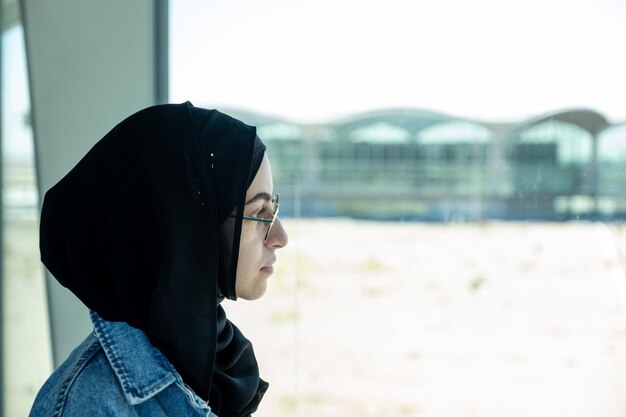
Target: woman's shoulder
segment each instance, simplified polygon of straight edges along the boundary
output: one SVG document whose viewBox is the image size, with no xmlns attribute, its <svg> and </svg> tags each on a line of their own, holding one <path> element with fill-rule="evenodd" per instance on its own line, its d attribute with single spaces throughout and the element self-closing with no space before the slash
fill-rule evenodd
<svg viewBox="0 0 626 417">
<path fill-rule="evenodd" d="M 117 417 L 198 415 L 215 417 L 209 406 L 183 383 L 181 378 L 164 356 L 156 347 L 152 346 L 148 338 L 141 330 L 134 328 L 123 322 L 109 322 L 102 319 L 94 313 L 92 317 L 94 324 L 94 331 L 70 355 L 50 377 L 41 389 L 31 410 L 30 417 L 118 416 Z"/>
<path fill-rule="evenodd" d="M 124 409 L 128 407 L 115 376 L 99 341 L 92 333 L 84 340 L 52 374 L 44 384 L 36 397 L 29 417 L 69 417 L 89 415 L 94 416 L 118 414 Z"/>
</svg>

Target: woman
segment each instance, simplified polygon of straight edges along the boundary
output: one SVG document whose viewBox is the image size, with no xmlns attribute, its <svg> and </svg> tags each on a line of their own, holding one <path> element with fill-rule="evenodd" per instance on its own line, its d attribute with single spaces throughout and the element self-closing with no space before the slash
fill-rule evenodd
<svg viewBox="0 0 626 417">
<path fill-rule="evenodd" d="M 46 193 L 41 214 L 40 243 L 42 261 L 57 280 L 74 293 L 89 309 L 95 330 L 46 381 L 35 401 L 30 416 L 248 416 L 256 410 L 268 384 L 261 379 L 251 344 L 226 317 L 220 302 L 224 299 L 256 299 L 263 295 L 278 250 L 287 244 L 287 236 L 277 216 L 279 207 L 278 194 L 274 195 L 271 170 L 264 146 L 253 128 L 217 111 L 197 108 L 188 102 L 180 105 L 161 105 L 147 108 L 127 118 L 102 138 L 64 178 Z"/>
</svg>

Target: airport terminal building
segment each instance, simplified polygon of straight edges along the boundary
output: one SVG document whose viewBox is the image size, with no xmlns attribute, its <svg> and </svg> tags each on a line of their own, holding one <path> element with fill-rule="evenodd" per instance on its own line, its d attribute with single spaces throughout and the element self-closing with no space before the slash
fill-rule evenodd
<svg viewBox="0 0 626 417">
<path fill-rule="evenodd" d="M 434 112 L 411 109 L 393 109 L 370 112 L 323 124 L 302 124 L 229 108 L 228 113 L 258 127 L 258 133 L 268 146 L 275 175 L 274 181 L 283 201 L 294 201 L 283 205 L 285 214 L 308 216 L 347 216 L 360 218 L 444 221 L 471 221 L 487 219 L 536 219 L 557 220 L 626 217 L 626 123 L 610 124 L 602 114 L 587 109 L 574 109 L 546 114 L 516 123 L 492 123 L 465 119 Z"/>
</svg>

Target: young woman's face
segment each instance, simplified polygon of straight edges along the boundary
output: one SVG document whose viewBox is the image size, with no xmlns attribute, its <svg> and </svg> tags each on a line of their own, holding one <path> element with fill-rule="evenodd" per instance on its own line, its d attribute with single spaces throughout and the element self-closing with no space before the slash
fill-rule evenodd
<svg viewBox="0 0 626 417">
<path fill-rule="evenodd" d="M 273 272 L 273 265 L 276 260 L 276 250 L 285 246 L 288 241 L 287 235 L 279 219 L 277 217 L 265 242 L 264 240 L 269 223 L 247 220 L 243 221 L 240 244 L 235 286 L 237 298 L 252 300 L 260 298 L 266 291 L 267 280 Z M 272 209 L 272 201 L 267 198 L 273 196 L 273 183 L 271 167 L 266 153 L 259 169 L 246 194 L 246 203 L 244 210 L 244 217 L 271 217 Z"/>
</svg>

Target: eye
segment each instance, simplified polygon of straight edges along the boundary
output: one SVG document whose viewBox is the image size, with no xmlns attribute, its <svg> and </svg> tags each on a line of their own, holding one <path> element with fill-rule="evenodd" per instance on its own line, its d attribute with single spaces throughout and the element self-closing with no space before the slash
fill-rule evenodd
<svg viewBox="0 0 626 417">
<path fill-rule="evenodd" d="M 251 213 L 250 217 L 254 217 L 255 218 L 259 217 L 263 217 L 262 214 L 264 214 L 266 212 L 266 208 L 267 207 L 263 206 Z"/>
</svg>

